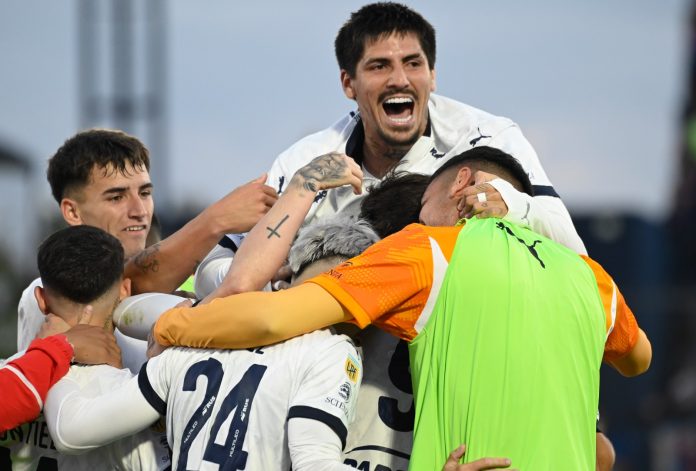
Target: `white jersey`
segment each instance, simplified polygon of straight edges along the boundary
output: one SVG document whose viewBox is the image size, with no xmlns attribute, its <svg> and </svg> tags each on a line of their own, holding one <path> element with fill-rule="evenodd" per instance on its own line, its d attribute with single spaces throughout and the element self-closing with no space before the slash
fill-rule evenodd
<svg viewBox="0 0 696 471">
<path fill-rule="evenodd" d="M 15 436 L 19 442 L 9 446 L 13 471 L 41 471 L 45 470 L 88 471 L 103 469 L 128 471 L 133 470 L 167 470 L 170 466 L 170 454 L 164 433 L 158 433 L 148 429 L 80 455 L 66 455 L 58 452 L 46 426 L 49 415 L 58 414 L 59 410 L 52 410 L 47 402 L 44 414 L 36 420 L 9 433 L 10 437 Z M 120 370 L 106 365 L 88 366 L 73 365 L 62 381 L 70 381 L 80 386 L 86 396 L 95 397 L 118 388 L 132 380 L 133 376 L 128 369 Z M 101 423 L 101 427 L 108 427 L 108 423 Z"/>
<path fill-rule="evenodd" d="M 174 469 L 216 470 L 225 463 L 226 469 L 264 470 L 287 470 L 291 468 L 286 421 L 293 418 L 302 418 L 320 421 L 336 433 L 344 446 L 348 427 L 353 415 L 361 377 L 362 366 L 355 348 L 347 337 L 324 330 L 301 336 L 275 345 L 246 350 L 204 350 L 184 348 L 172 348 L 149 361 L 139 377 L 140 390 L 153 408 L 166 415 L 168 440 L 172 447 Z"/>
<path fill-rule="evenodd" d="M 516 124 L 507 118 L 499 117 L 451 99 L 431 94 L 429 102 L 429 126 L 426 132 L 400 161 L 398 170 L 430 175 L 448 159 L 476 146 L 489 146 L 497 148 L 515 157 L 528 174 L 535 191 L 535 198 L 494 185 L 501 193 L 509 209 L 506 219 L 522 224 L 528 225 L 538 232 L 581 253 L 585 253 L 585 248 L 574 227 L 567 211 L 542 167 L 537 155 Z M 303 138 L 278 156 L 269 171 L 266 183 L 281 192 L 295 173 L 314 158 L 329 152 L 342 152 L 352 157 L 361 165 L 364 133 L 359 113 L 352 112 L 329 128 Z M 341 187 L 318 193 L 306 219 L 306 223 L 340 212 L 344 213 L 357 214 L 362 195 L 354 195 L 350 187 Z M 363 183 L 364 190 L 375 183 L 378 179 L 366 173 Z"/>
<path fill-rule="evenodd" d="M 23 291 L 18 306 L 17 347 L 18 351 L 26 350 L 31 342 L 37 335 L 45 319 L 44 315 L 39 308 L 34 292 L 35 288 L 42 286 L 41 278 L 37 278 Z M 147 342 L 129 337 L 123 334 L 119 331 L 115 329 L 114 333 L 118 345 L 121 350 L 123 366 L 131 371 L 132 374 L 137 374 L 147 359 L 146 354 L 147 346 Z"/>
<path fill-rule="evenodd" d="M 355 337 L 361 348 L 365 370 L 358 400 L 355 420 L 349 429 L 347 443 L 344 455 L 344 462 L 358 469 L 390 471 L 407 471 L 413 442 L 413 432 L 415 408 L 412 393 L 412 385 L 409 370 L 409 356 L 407 343 L 373 326 L 369 326 Z"/>
</svg>

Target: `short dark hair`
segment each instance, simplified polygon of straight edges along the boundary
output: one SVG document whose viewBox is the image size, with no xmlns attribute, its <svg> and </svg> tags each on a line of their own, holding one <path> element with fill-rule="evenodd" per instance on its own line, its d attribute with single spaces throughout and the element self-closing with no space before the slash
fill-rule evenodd
<svg viewBox="0 0 696 471">
<path fill-rule="evenodd" d="M 369 189 L 361 204 L 360 217 L 370 223 L 379 236 L 383 238 L 401 230 L 409 224 L 418 222 L 423 194 L 430 180 L 427 175 L 397 171 L 388 173 L 381 182 Z"/>
<path fill-rule="evenodd" d="M 412 33 L 416 35 L 427 59 L 430 70 L 434 69 L 436 56 L 436 44 L 435 31 L 431 24 L 415 11 L 402 4 L 390 2 L 380 2 L 366 5 L 351 14 L 350 18 L 340 29 L 334 43 L 336 56 L 340 69 L 345 70 L 351 77 L 355 76 L 357 64 L 362 57 L 367 43 L 395 33 L 402 35 Z"/>
<path fill-rule="evenodd" d="M 131 167 L 139 171 L 145 170 L 149 171 L 150 165 L 148 150 L 138 139 L 118 130 L 92 129 L 79 133 L 67 140 L 48 161 L 47 177 L 54 198 L 59 204 L 68 191 L 83 187 L 89 183 L 90 174 L 93 168 L 99 168 L 105 171 L 110 167 L 124 175 L 128 175 Z"/>
<path fill-rule="evenodd" d="M 518 190 L 533 196 L 533 189 L 529 177 L 520 164 L 515 158 L 499 149 L 486 146 L 480 146 L 465 151 L 449 159 L 439 168 L 433 174 L 430 178 L 430 182 L 451 169 L 458 169 L 464 166 L 468 166 L 475 170 L 480 170 L 493 173 L 509 182 Z"/>
<path fill-rule="evenodd" d="M 65 298 L 77 303 L 84 304 L 90 303 L 106 293 L 122 276 L 124 268 L 124 250 L 118 239 L 102 230 L 92 226 L 78 225 L 59 230 L 47 238 L 38 248 L 37 263 L 41 279 L 44 287 Z"/>
</svg>

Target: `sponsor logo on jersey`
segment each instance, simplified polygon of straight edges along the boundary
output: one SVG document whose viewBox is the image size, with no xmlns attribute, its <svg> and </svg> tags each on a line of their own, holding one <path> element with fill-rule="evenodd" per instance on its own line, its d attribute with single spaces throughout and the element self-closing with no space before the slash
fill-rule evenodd
<svg viewBox="0 0 696 471">
<path fill-rule="evenodd" d="M 477 127 L 477 130 L 479 134 L 479 136 L 471 140 L 470 140 L 469 144 L 473 147 L 481 140 L 486 138 L 490 138 L 493 136 L 488 135 L 484 135 L 481 131 L 479 127 Z"/>
<path fill-rule="evenodd" d="M 444 157 L 445 153 L 440 152 L 434 147 L 432 147 L 430 151 L 431 156 L 435 158 L 435 159 L 439 159 L 443 157 Z"/>
<path fill-rule="evenodd" d="M 357 366 L 359 362 L 353 358 L 349 356 L 346 360 L 345 365 L 345 371 L 347 376 L 353 383 L 357 383 L 360 374 L 360 370 L 358 366 Z"/>
<path fill-rule="evenodd" d="M 347 408 L 347 404 L 339 399 L 334 397 L 325 397 L 325 402 L 336 408 L 347 413 L 348 409 Z"/>
<path fill-rule="evenodd" d="M 346 401 L 348 401 L 352 393 L 352 387 L 350 383 L 348 382 L 344 382 L 339 388 L 339 390 L 338 395 Z"/>
</svg>

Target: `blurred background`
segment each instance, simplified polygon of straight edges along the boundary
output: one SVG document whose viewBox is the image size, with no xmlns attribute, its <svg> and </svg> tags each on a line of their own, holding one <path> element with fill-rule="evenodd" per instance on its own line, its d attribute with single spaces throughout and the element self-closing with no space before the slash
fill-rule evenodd
<svg viewBox="0 0 696 471">
<path fill-rule="evenodd" d="M 439 93 L 516 121 L 536 149 L 550 179 L 563 198 L 590 253 L 613 274 L 653 343 L 654 357 L 650 373 L 630 380 L 603 369 L 600 408 L 603 427 L 617 448 L 617 470 L 696 470 L 696 95 L 696 8 L 689 0 L 554 1 L 550 0 L 466 2 L 405 1 L 432 22 L 438 33 L 437 81 Z M 142 139 L 151 150 L 157 212 L 165 236 L 224 194 L 267 171 L 276 155 L 300 137 L 326 127 L 355 107 L 342 93 L 332 43 L 339 26 L 365 1 L 238 2 L 218 0 L 188 2 L 181 0 L 5 0 L 0 3 L 0 354 L 5 357 L 16 350 L 16 305 L 22 289 L 36 276 L 34 255 L 40 240 L 63 223 L 45 180 L 46 160 L 77 130 L 95 126 L 120 128 Z"/>
</svg>

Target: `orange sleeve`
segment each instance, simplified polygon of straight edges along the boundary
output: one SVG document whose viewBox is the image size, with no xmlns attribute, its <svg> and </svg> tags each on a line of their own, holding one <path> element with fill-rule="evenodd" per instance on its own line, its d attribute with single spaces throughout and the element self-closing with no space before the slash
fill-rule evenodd
<svg viewBox="0 0 696 471">
<path fill-rule="evenodd" d="M 349 311 L 361 328 L 373 323 L 402 339 L 410 340 L 416 336 L 415 325 L 427 301 L 433 281 L 433 260 L 432 243 L 436 243 L 448 260 L 461 227 L 429 228 L 413 223 L 403 230 L 377 243 L 360 255 L 319 276 L 307 281 L 319 285 L 327 291 Z"/>
<path fill-rule="evenodd" d="M 580 255 L 592 269 L 598 284 L 599 292 L 605 310 L 607 337 L 604 352 L 604 361 L 610 361 L 625 356 L 633 349 L 638 339 L 638 324 L 631 310 L 626 303 L 623 296 L 612 279 L 598 263 L 585 255 Z"/>
</svg>

